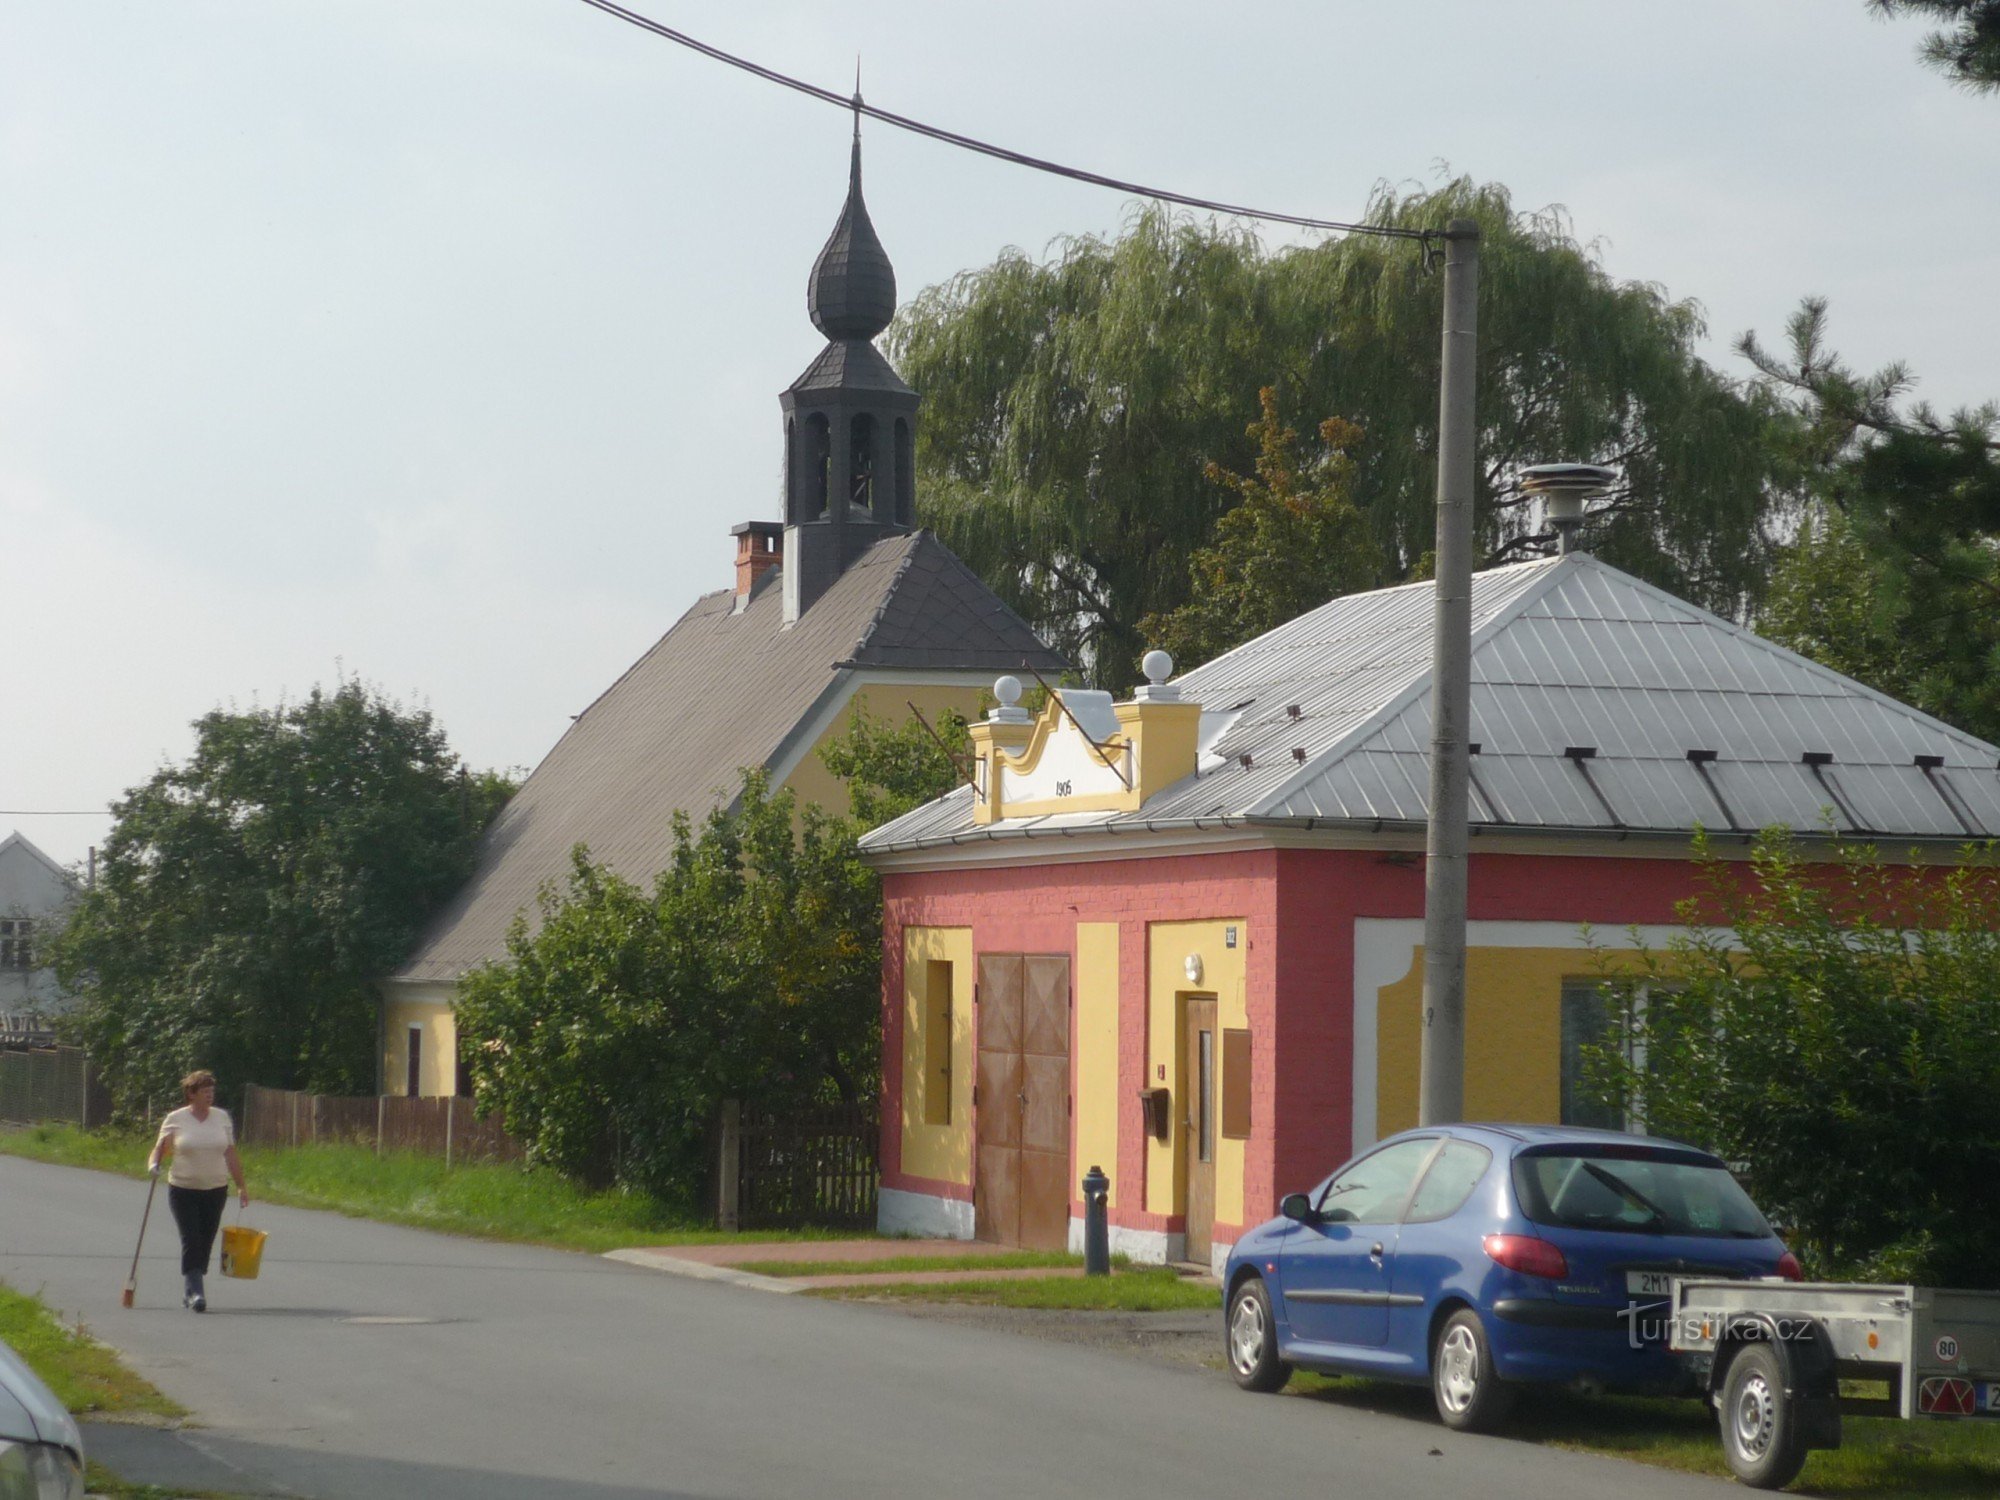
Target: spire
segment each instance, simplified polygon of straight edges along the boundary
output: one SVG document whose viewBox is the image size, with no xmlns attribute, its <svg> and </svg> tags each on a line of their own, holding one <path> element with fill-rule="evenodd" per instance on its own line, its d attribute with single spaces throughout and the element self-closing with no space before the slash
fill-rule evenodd
<svg viewBox="0 0 2000 1500">
<path fill-rule="evenodd" d="M 856 87 L 853 97 L 854 125 L 847 199 L 834 230 L 815 261 L 808 283 L 808 309 L 811 319 L 824 335 L 833 340 L 872 339 L 886 328 L 895 311 L 896 293 L 893 268 L 874 230 L 862 196 L 860 131 L 861 98 L 858 65 Z"/>
</svg>

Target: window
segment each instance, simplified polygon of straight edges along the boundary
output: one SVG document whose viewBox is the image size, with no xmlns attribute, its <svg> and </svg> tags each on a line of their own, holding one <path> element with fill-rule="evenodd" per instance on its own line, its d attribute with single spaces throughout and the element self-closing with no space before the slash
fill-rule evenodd
<svg viewBox="0 0 2000 1500">
<path fill-rule="evenodd" d="M 1435 1137 L 1421 1137 L 1392 1143 L 1354 1164 L 1331 1180 L 1316 1207 L 1323 1218 L 1339 1222 L 1392 1223 L 1399 1219 L 1419 1174 L 1438 1144 Z"/>
<path fill-rule="evenodd" d="M 1214 1161 L 1214 1122 L 1211 1104 L 1214 1094 L 1214 1032 L 1210 1029 L 1197 1030 L 1197 1080 L 1194 1104 L 1196 1119 L 1195 1143 L 1199 1162 Z"/>
<path fill-rule="evenodd" d="M 0 970 L 27 970 L 33 967 L 32 946 L 32 920 L 25 918 L 0 918 Z"/>
<path fill-rule="evenodd" d="M 412 1025 L 407 1028 L 406 1079 L 406 1096 L 415 1098 L 420 1095 L 422 1037 L 422 1026 Z"/>
<path fill-rule="evenodd" d="M 851 417 L 850 433 L 848 501 L 853 509 L 866 511 L 872 507 L 875 467 L 875 426 L 873 418 L 864 412 Z"/>
<path fill-rule="evenodd" d="M 922 1056 L 924 1060 L 923 1121 L 931 1125 L 950 1125 L 952 1118 L 952 1073 L 954 965 L 949 961 L 929 960 L 925 962 L 920 1016 Z"/>
<path fill-rule="evenodd" d="M 1624 1104 L 1600 1100 L 1593 1087 L 1591 1049 L 1601 1048 L 1615 1038 L 1617 1001 L 1607 993 L 1603 982 L 1594 979 L 1565 981 L 1561 994 L 1560 1069 L 1560 1124 L 1620 1131 L 1629 1128 Z"/>
<path fill-rule="evenodd" d="M 1563 1147 L 1517 1154 L 1513 1168 L 1515 1190 L 1523 1212 L 1537 1224 L 1647 1234 L 1698 1235 L 1729 1238 L 1762 1238 L 1770 1232 L 1762 1215 L 1720 1162 L 1692 1152 L 1668 1152 L 1639 1147 L 1610 1146 L 1602 1150 Z"/>
<path fill-rule="evenodd" d="M 1431 1222 L 1449 1218 L 1463 1206 L 1485 1174 L 1492 1158 L 1490 1150 L 1471 1142 L 1449 1139 L 1425 1174 L 1405 1220 L 1414 1223 Z"/>
</svg>

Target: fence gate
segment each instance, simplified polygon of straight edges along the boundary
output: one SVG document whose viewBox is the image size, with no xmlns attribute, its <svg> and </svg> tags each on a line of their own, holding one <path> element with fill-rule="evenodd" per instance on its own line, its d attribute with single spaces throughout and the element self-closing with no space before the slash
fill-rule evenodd
<svg viewBox="0 0 2000 1500">
<path fill-rule="evenodd" d="M 879 1172 L 879 1121 L 873 1105 L 859 1104 L 772 1113 L 726 1104 L 722 1119 L 719 1170 L 718 1217 L 723 1228 L 873 1227 L 876 1218 Z"/>
</svg>

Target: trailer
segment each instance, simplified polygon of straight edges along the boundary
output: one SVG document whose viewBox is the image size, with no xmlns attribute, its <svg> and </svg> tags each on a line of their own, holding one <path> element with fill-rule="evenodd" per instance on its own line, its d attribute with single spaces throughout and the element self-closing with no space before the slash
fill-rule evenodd
<svg viewBox="0 0 2000 1500">
<path fill-rule="evenodd" d="M 1810 1450 L 1840 1446 L 1842 1413 L 1917 1419 L 1991 1420 L 2000 1425 L 2000 1293 L 1895 1285 L 1675 1278 L 1670 1291 L 1668 1343 L 1689 1362 L 1715 1410 L 1727 1462 L 1741 1483 L 1776 1490 L 1794 1479 Z"/>
</svg>

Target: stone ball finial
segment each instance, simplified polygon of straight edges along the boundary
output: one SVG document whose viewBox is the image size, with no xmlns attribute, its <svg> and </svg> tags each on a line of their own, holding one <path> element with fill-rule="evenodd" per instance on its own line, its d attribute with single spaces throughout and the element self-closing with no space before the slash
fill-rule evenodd
<svg viewBox="0 0 2000 1500">
<path fill-rule="evenodd" d="M 1002 707 L 1010 709 L 1017 707 L 1023 693 L 1023 686 L 1019 679 L 1012 675 L 1003 675 L 996 680 L 993 690 L 995 698 Z"/>
<path fill-rule="evenodd" d="M 1142 669 L 1150 684 L 1155 686 L 1164 685 L 1172 675 L 1174 668 L 1173 660 L 1169 653 L 1159 648 L 1146 652 L 1142 660 Z"/>
</svg>

